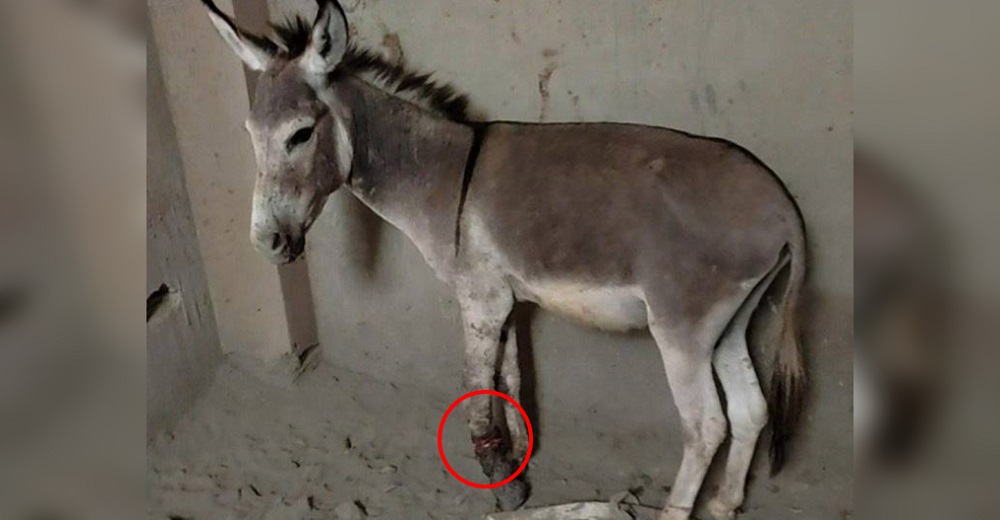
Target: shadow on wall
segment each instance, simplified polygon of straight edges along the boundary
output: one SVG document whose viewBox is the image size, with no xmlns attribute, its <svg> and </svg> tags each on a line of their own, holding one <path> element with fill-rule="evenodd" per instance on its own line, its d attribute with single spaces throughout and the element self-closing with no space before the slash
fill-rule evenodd
<svg viewBox="0 0 1000 520">
<path fill-rule="evenodd" d="M 512 322 L 517 332 L 518 364 L 521 375 L 521 388 L 520 395 L 511 396 L 522 405 L 532 425 L 534 437 L 533 451 L 537 453 L 541 446 L 541 437 L 542 426 L 540 421 L 537 390 L 537 377 L 534 358 L 534 347 L 532 339 L 531 325 L 532 319 L 537 307 L 531 304 L 520 302 L 513 309 Z"/>
<path fill-rule="evenodd" d="M 340 196 L 345 198 L 342 209 L 338 216 L 344 220 L 335 224 L 343 226 L 346 231 L 346 240 L 351 246 L 345 252 L 345 259 L 355 267 L 351 270 L 361 275 L 368 281 L 375 277 L 380 258 L 380 246 L 385 224 L 379 216 L 354 197 L 349 195 L 345 190 Z"/>
</svg>

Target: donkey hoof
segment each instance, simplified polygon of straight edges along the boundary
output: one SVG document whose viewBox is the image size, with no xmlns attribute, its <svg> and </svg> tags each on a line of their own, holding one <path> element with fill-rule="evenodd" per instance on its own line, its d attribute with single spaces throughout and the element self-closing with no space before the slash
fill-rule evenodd
<svg viewBox="0 0 1000 520">
<path fill-rule="evenodd" d="M 528 497 L 528 485 L 521 479 L 516 479 L 506 485 L 493 490 L 497 503 L 498 508 L 502 511 L 512 511 L 521 507 L 526 501 Z"/>
<path fill-rule="evenodd" d="M 706 520 L 735 520 L 737 516 L 737 508 L 728 505 L 723 501 L 717 498 L 713 498 L 709 502 L 705 504 L 705 512 L 707 516 Z"/>
<path fill-rule="evenodd" d="M 660 513 L 658 520 L 690 520 L 691 516 L 689 511 L 669 507 Z"/>
</svg>

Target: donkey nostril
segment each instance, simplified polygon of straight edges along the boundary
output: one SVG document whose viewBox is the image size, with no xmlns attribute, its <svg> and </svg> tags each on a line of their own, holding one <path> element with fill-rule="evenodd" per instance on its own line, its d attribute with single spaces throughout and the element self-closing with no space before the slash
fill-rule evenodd
<svg viewBox="0 0 1000 520">
<path fill-rule="evenodd" d="M 283 244 L 281 243 L 283 242 L 282 237 L 280 233 L 275 233 L 272 235 L 271 250 L 277 250 L 281 248 Z"/>
<path fill-rule="evenodd" d="M 304 251 L 305 247 L 305 241 L 304 237 L 301 237 L 297 239 L 292 239 L 289 244 L 289 251 L 293 257 L 297 257 L 301 255 Z"/>
</svg>

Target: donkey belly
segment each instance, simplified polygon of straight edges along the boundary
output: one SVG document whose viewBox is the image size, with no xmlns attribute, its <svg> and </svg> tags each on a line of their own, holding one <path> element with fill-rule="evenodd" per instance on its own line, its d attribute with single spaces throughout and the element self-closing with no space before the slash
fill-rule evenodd
<svg viewBox="0 0 1000 520">
<path fill-rule="evenodd" d="M 606 330 L 623 331 L 647 327 L 647 313 L 646 306 L 637 287 L 609 287 L 589 286 L 572 283 L 541 283 L 523 286 L 517 291 L 520 298 L 535 302 L 543 308 L 578 322 Z"/>
</svg>

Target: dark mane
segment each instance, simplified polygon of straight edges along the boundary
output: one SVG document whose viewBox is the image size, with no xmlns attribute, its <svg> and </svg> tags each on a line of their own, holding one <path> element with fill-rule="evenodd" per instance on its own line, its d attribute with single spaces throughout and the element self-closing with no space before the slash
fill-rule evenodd
<svg viewBox="0 0 1000 520">
<path fill-rule="evenodd" d="M 409 70 L 402 64 L 392 63 L 376 51 L 359 47 L 352 44 L 348 49 L 340 65 L 331 74 L 331 79 L 344 74 L 367 77 L 394 94 L 412 94 L 430 109 L 449 119 L 460 122 L 469 122 L 469 101 L 466 95 L 459 93 L 451 84 L 434 82 L 431 73 L 422 73 Z M 304 53 L 309 43 L 312 25 L 300 16 L 287 18 L 284 22 L 271 25 L 287 59 L 293 59 Z"/>
<path fill-rule="evenodd" d="M 284 48 L 286 57 L 292 59 L 301 56 L 307 48 L 311 35 L 311 24 L 304 18 L 300 16 L 288 17 L 282 22 L 271 24 L 271 28 L 275 35 L 280 45 Z"/>
<path fill-rule="evenodd" d="M 466 95 L 459 93 L 451 84 L 434 82 L 431 73 L 420 73 L 408 70 L 404 65 L 391 63 L 376 51 L 351 46 L 347 52 L 342 63 L 333 74 L 366 74 L 391 92 L 399 94 L 411 93 L 424 102 L 433 110 L 453 120 L 463 122 L 468 121 L 469 100 Z"/>
</svg>

